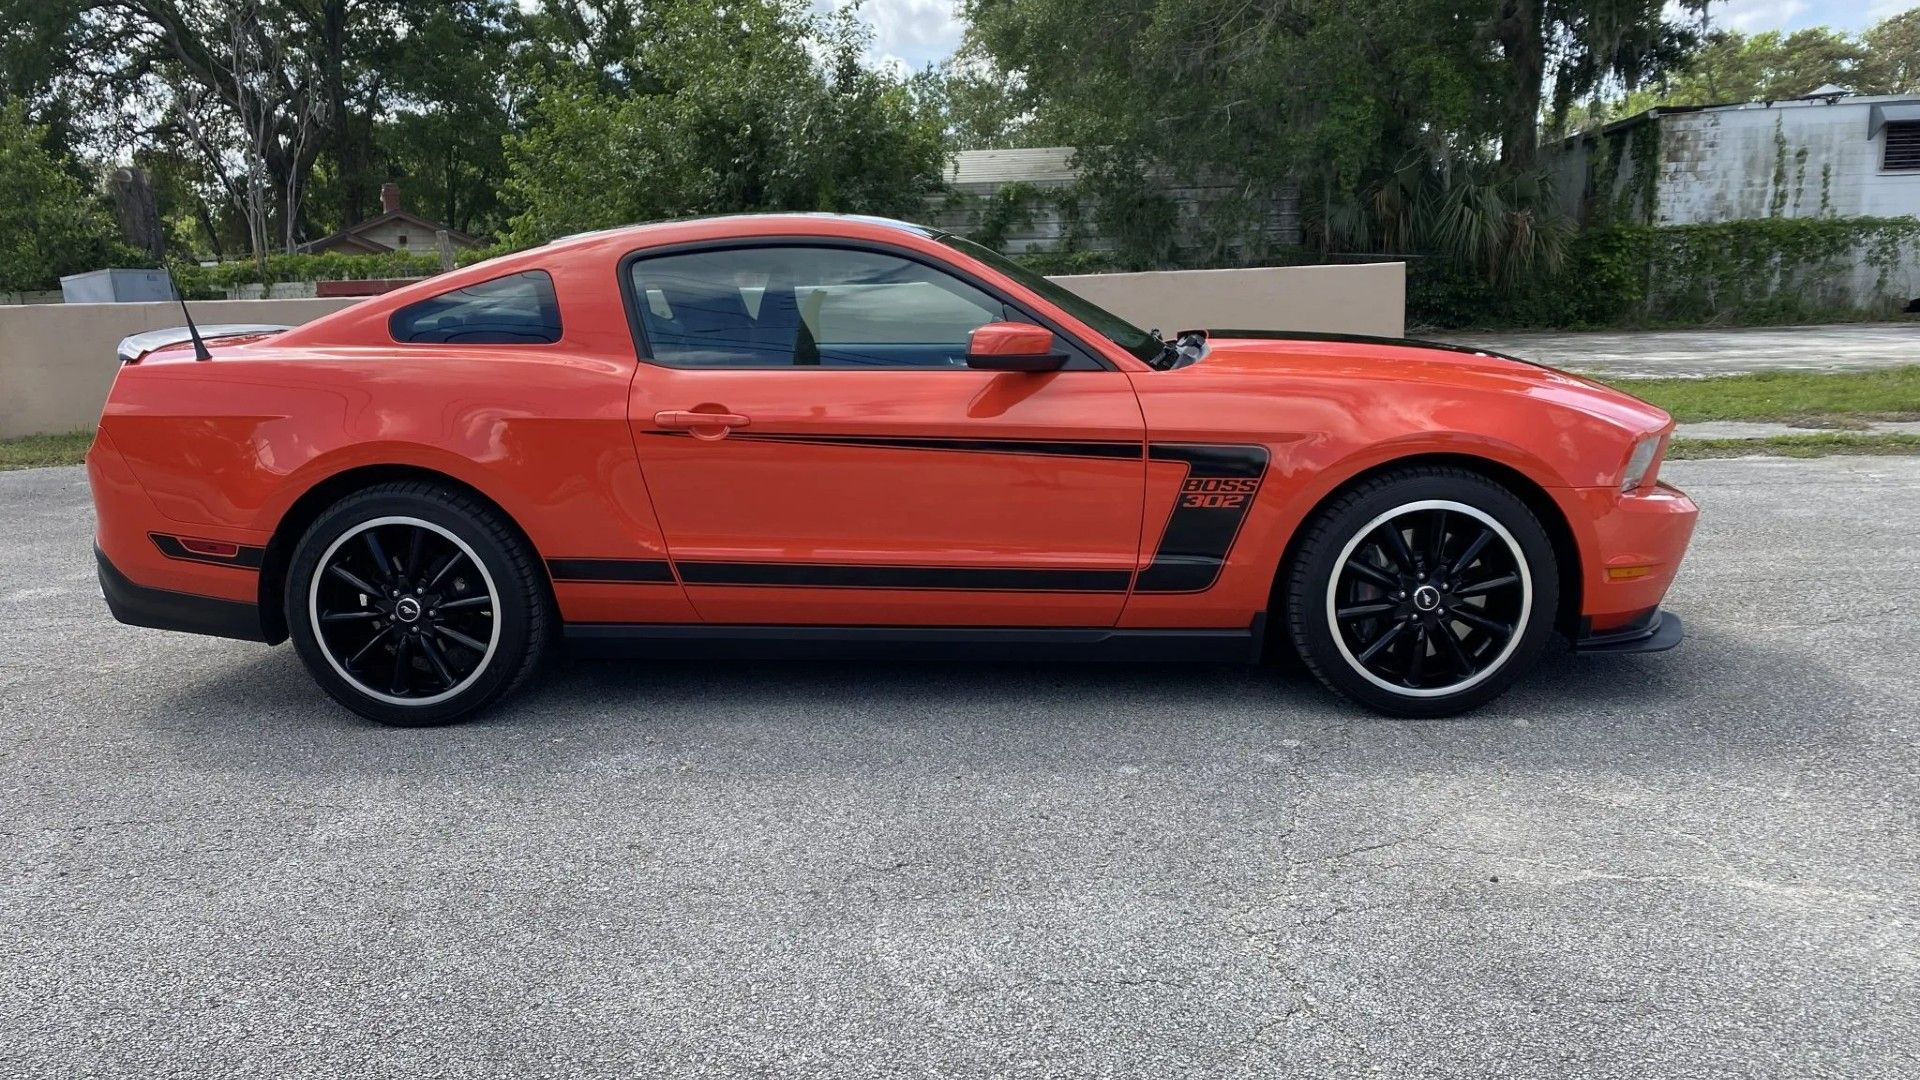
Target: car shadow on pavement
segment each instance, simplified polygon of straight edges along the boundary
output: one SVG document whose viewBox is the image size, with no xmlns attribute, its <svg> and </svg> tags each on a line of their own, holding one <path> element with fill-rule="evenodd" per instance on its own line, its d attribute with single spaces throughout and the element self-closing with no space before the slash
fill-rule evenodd
<svg viewBox="0 0 1920 1080">
<path fill-rule="evenodd" d="M 1764 673 L 1788 670 L 1784 657 L 1758 655 L 1745 643 L 1708 632 L 1671 653 L 1627 656 L 1579 656 L 1557 646 L 1508 694 L 1474 713 L 1441 721 L 1406 721 L 1375 715 L 1325 690 L 1297 665 L 788 661 L 606 661 L 560 657 L 531 685 L 474 721 L 452 728 L 394 731 L 366 722 L 329 700 L 307 677 L 290 648 L 234 654 L 180 694 L 154 702 L 145 721 L 177 737 L 182 752 L 238 739 L 269 760 L 277 742 L 302 762 L 320 745 L 349 746 L 369 767 L 379 767 L 380 747 L 448 745 L 466 750 L 556 735 L 566 735 L 569 754 L 630 747 L 637 738 L 723 737 L 729 730 L 776 738 L 784 730 L 815 740 L 917 730 L 1057 732 L 1077 737 L 1176 731 L 1184 738 L 1208 731 L 1279 738 L 1349 726 L 1374 729 L 1615 722 L 1686 713 L 1707 668 L 1751 671 L 1755 697 L 1764 696 Z M 1819 678 L 1802 657 L 1794 657 L 1796 683 Z"/>
</svg>

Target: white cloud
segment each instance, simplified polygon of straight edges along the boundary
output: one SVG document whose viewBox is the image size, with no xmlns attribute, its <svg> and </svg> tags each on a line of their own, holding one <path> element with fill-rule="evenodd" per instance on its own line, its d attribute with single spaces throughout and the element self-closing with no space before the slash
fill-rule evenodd
<svg viewBox="0 0 1920 1080">
<path fill-rule="evenodd" d="M 833 0 L 833 7 L 854 8 L 859 18 L 874 30 L 873 50 L 876 66 L 916 70 L 944 59 L 958 47 L 966 26 L 958 11 L 958 0 Z"/>
<path fill-rule="evenodd" d="M 1807 0 L 1720 0 L 1709 8 L 1710 25 L 1715 28 L 1751 33 L 1773 30 L 1787 31 L 1822 25 L 1845 31 L 1859 31 L 1887 17 L 1915 6 L 1915 0 L 1822 0 L 1818 4 Z M 1677 7 L 1670 4 L 1668 12 L 1669 18 L 1678 17 Z"/>
</svg>

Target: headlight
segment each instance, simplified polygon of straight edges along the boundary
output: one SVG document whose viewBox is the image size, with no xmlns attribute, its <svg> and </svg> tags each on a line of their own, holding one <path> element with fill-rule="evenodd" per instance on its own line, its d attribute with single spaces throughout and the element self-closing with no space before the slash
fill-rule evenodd
<svg viewBox="0 0 1920 1080">
<path fill-rule="evenodd" d="M 1662 435 L 1656 433 L 1642 438 L 1635 445 L 1622 475 L 1620 488 L 1622 492 L 1629 492 L 1641 486 L 1647 479 L 1655 464 L 1662 440 Z"/>
</svg>

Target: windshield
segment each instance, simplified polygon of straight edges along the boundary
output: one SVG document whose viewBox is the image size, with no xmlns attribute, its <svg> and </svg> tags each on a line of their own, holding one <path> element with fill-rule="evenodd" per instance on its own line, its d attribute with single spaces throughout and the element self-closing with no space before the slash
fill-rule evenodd
<svg viewBox="0 0 1920 1080">
<path fill-rule="evenodd" d="M 949 234 L 936 237 L 940 242 L 982 262 L 1005 274 L 1057 306 L 1144 362 L 1154 363 L 1164 351 L 1164 343 L 1156 337 L 1015 261 L 978 243 Z"/>
</svg>

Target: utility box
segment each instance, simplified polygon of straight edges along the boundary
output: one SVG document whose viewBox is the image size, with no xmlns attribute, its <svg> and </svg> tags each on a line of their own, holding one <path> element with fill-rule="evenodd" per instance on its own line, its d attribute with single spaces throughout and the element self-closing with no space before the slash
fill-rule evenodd
<svg viewBox="0 0 1920 1080">
<path fill-rule="evenodd" d="M 106 303 L 168 301 L 175 299 L 169 275 L 163 269 L 103 269 L 60 278 L 64 303 Z"/>
</svg>

